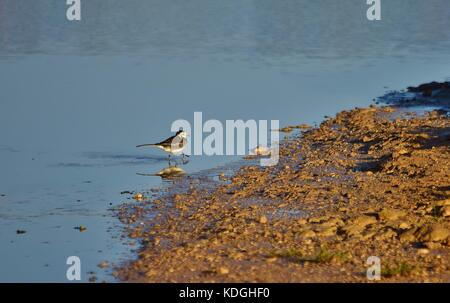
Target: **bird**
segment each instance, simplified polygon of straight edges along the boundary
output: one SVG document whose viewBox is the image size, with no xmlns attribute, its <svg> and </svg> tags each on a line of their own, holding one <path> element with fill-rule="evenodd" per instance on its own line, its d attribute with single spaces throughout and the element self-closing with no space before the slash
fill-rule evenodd
<svg viewBox="0 0 450 303">
<path fill-rule="evenodd" d="M 137 175 L 144 176 L 158 176 L 166 180 L 172 180 L 183 176 L 187 173 L 184 170 L 176 166 L 170 166 L 161 170 L 156 173 L 152 174 L 141 173 L 137 173 Z"/>
<path fill-rule="evenodd" d="M 154 143 L 137 145 L 136 147 L 138 148 L 142 147 L 151 146 L 159 148 L 163 150 L 169 154 L 169 160 L 170 160 L 171 155 L 177 155 L 181 154 L 183 158 L 188 155 L 182 153 L 185 148 L 187 144 L 187 136 L 188 136 L 187 132 L 181 128 L 177 131 L 175 135 L 168 138 L 158 143 Z"/>
</svg>

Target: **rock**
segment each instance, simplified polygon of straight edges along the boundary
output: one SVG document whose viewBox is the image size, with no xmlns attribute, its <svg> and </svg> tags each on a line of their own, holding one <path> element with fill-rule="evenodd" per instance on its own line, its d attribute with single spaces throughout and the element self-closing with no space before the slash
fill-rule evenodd
<svg viewBox="0 0 450 303">
<path fill-rule="evenodd" d="M 440 249 L 441 247 L 442 246 L 438 243 L 434 242 L 424 242 L 426 243 L 422 243 L 429 249 Z"/>
<path fill-rule="evenodd" d="M 406 149 L 403 149 L 405 148 L 399 150 L 396 152 L 400 155 L 405 155 L 410 153 L 410 151 Z"/>
<path fill-rule="evenodd" d="M 413 225 L 409 222 L 405 220 L 396 220 L 394 221 L 388 221 L 386 224 L 386 226 L 388 226 L 394 229 L 403 230 L 407 230 L 411 228 L 412 226 Z"/>
<path fill-rule="evenodd" d="M 272 263 L 276 261 L 277 261 L 278 258 L 276 257 L 270 257 L 266 259 L 267 264 L 268 263 Z"/>
<path fill-rule="evenodd" d="M 16 230 L 16 234 L 24 234 L 27 232 L 24 230 Z"/>
<path fill-rule="evenodd" d="M 303 231 L 300 235 L 301 237 L 306 238 L 310 238 L 315 236 L 317 234 L 314 231 L 310 230 L 307 230 Z"/>
<path fill-rule="evenodd" d="M 418 139 L 429 139 L 430 137 L 429 135 L 425 133 L 420 133 L 422 134 L 418 134 L 416 135 Z"/>
<path fill-rule="evenodd" d="M 387 221 L 394 221 L 402 217 L 406 216 L 407 213 L 406 212 L 402 210 L 385 208 L 379 212 L 379 217 L 384 220 Z"/>
<path fill-rule="evenodd" d="M 138 200 L 136 201 L 140 201 L 144 199 L 144 197 L 142 193 L 137 193 L 134 197 L 133 195 L 133 199 Z"/>
<path fill-rule="evenodd" d="M 438 206 L 450 206 L 450 199 L 447 199 L 439 201 L 435 204 Z"/>
<path fill-rule="evenodd" d="M 441 210 L 441 213 L 443 217 L 449 217 L 450 215 L 450 205 L 445 205 L 447 206 L 443 206 Z"/>
<path fill-rule="evenodd" d="M 264 146 L 259 146 L 259 144 L 256 148 L 251 151 L 252 156 L 253 155 L 262 156 L 266 156 L 270 155 L 271 152 L 270 149 Z"/>
<path fill-rule="evenodd" d="M 450 235 L 450 230 L 444 227 L 443 225 L 439 224 L 432 224 L 434 225 L 426 226 L 422 227 L 418 232 L 418 237 L 420 241 L 429 242 L 444 242 Z"/>
<path fill-rule="evenodd" d="M 372 216 L 368 216 L 364 215 L 356 218 L 353 222 L 354 225 L 356 225 L 364 227 L 368 225 L 369 225 L 373 224 L 377 222 L 376 218 Z"/>
<path fill-rule="evenodd" d="M 368 232 L 364 232 L 362 235 L 362 239 L 366 239 L 364 240 L 370 239 L 376 235 L 376 232 L 374 231 L 366 231 Z"/>
<path fill-rule="evenodd" d="M 318 234 L 319 235 L 324 237 L 333 236 L 336 234 L 337 228 L 336 226 L 331 226 L 327 227 L 323 227 L 317 232 Z"/>
<path fill-rule="evenodd" d="M 402 230 L 406 230 L 410 228 L 411 226 L 412 225 L 408 222 L 404 221 L 400 221 L 398 224 L 398 228 Z"/>
<path fill-rule="evenodd" d="M 401 234 L 400 234 L 399 238 L 401 242 L 414 242 L 416 241 L 416 237 L 415 234 L 417 230 L 417 228 L 413 228 L 406 231 Z"/>
<path fill-rule="evenodd" d="M 344 225 L 344 222 L 339 218 L 332 218 L 327 221 L 323 222 L 321 225 L 321 227 L 326 228 L 324 227 L 329 227 L 340 226 Z"/>
<path fill-rule="evenodd" d="M 432 228 L 429 234 L 429 237 L 430 241 L 437 242 L 445 241 L 450 234 L 449 230 L 442 227 L 436 227 L 436 226 Z"/>
<path fill-rule="evenodd" d="M 146 278 L 147 277 L 152 277 L 156 275 L 157 273 L 157 271 L 152 269 L 148 271 L 145 273 Z"/>
<path fill-rule="evenodd" d="M 321 217 L 311 218 L 307 221 L 310 223 L 320 223 L 329 219 L 329 217 L 327 216 L 323 216 Z"/>
<path fill-rule="evenodd" d="M 303 218 L 298 220 L 298 224 L 303 225 L 307 224 L 307 220 Z"/>
<path fill-rule="evenodd" d="M 245 256 L 242 252 L 232 252 L 231 254 L 230 252 L 230 257 L 235 260 L 242 260 L 246 257 Z"/>
<path fill-rule="evenodd" d="M 419 254 L 426 255 L 424 254 L 429 254 L 430 250 L 429 252 L 429 249 L 423 248 L 421 248 L 417 250 L 417 253 Z"/>
<path fill-rule="evenodd" d="M 289 126 L 285 127 L 282 128 L 278 130 L 281 132 L 283 132 L 288 133 L 293 131 L 293 127 Z"/>
<path fill-rule="evenodd" d="M 259 221 L 261 224 L 265 224 L 269 221 L 268 220 L 266 216 L 261 216 L 259 220 Z"/>
<path fill-rule="evenodd" d="M 218 272 L 222 275 L 225 275 L 229 273 L 229 269 L 226 267 L 220 267 Z"/>
<path fill-rule="evenodd" d="M 103 269 L 109 267 L 109 263 L 107 261 L 103 261 L 101 262 L 97 265 L 98 267 Z"/>
<path fill-rule="evenodd" d="M 364 216 L 360 216 L 353 220 L 353 222 L 343 227 L 342 230 L 347 233 L 348 236 L 353 236 L 361 233 L 366 227 L 367 226 L 373 224 L 377 222 L 376 218 L 370 216 L 362 215 Z"/>
<path fill-rule="evenodd" d="M 338 228 L 340 226 L 344 225 L 344 222 L 339 218 L 332 218 L 317 226 L 315 230 L 318 235 L 326 237 L 335 235 Z"/>
<path fill-rule="evenodd" d="M 74 229 L 76 229 L 80 231 L 81 232 L 83 232 L 87 230 L 87 228 L 85 226 L 82 225 L 74 227 Z"/>
<path fill-rule="evenodd" d="M 313 127 L 307 124 L 298 124 L 300 125 L 296 125 L 295 128 L 302 129 L 309 129 Z"/>
<path fill-rule="evenodd" d="M 380 235 L 376 238 L 381 239 L 388 239 L 395 238 L 397 235 L 397 233 L 393 230 L 389 228 L 388 228 L 381 232 Z"/>
</svg>

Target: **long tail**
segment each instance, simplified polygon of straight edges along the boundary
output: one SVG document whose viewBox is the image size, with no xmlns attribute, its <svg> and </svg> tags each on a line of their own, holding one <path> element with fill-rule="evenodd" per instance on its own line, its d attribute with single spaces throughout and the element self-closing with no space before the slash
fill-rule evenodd
<svg viewBox="0 0 450 303">
<path fill-rule="evenodd" d="M 155 146 L 153 147 L 157 146 L 156 147 L 159 145 L 155 144 L 143 144 L 135 146 L 138 148 L 140 147 L 151 146 Z"/>
<path fill-rule="evenodd" d="M 156 174 L 141 173 L 136 173 L 137 175 L 144 176 L 160 176 Z"/>
</svg>

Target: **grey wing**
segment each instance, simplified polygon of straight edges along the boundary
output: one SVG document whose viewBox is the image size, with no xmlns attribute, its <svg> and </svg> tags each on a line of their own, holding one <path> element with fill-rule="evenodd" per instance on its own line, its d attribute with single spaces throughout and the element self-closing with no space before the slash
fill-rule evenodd
<svg viewBox="0 0 450 303">
<path fill-rule="evenodd" d="M 173 141 L 177 136 L 175 135 L 170 137 L 165 140 L 158 143 L 155 145 L 164 146 L 171 146 Z"/>
</svg>

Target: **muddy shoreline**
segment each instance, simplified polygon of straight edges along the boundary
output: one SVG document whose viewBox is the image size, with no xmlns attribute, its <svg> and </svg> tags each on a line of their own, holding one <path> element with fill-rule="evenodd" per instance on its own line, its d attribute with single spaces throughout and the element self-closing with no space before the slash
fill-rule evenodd
<svg viewBox="0 0 450 303">
<path fill-rule="evenodd" d="M 231 173 L 218 170 L 216 176 L 186 177 L 174 180 L 167 193 L 151 199 L 146 193 L 134 203 L 123 205 L 118 211 L 119 220 L 127 224 L 127 235 L 142 243 L 136 259 L 124 264 L 114 272 L 115 276 L 123 281 L 158 282 L 366 282 L 367 258 L 371 255 L 381 259 L 381 282 L 450 282 L 450 118 L 445 110 L 434 110 L 422 115 L 406 112 L 395 106 L 372 106 L 368 108 L 343 111 L 321 123 L 319 127 L 305 131 L 281 143 L 279 165 L 272 167 L 259 167 L 252 162 Z M 434 88 L 425 85 L 423 97 L 432 96 L 445 104 L 450 103 L 432 93 Z M 440 96 L 448 96 L 448 88 L 444 88 Z"/>
</svg>

